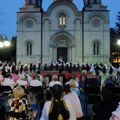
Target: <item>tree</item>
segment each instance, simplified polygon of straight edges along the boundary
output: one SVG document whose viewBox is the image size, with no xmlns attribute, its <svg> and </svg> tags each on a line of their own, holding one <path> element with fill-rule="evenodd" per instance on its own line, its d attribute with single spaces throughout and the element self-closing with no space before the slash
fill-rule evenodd
<svg viewBox="0 0 120 120">
<path fill-rule="evenodd" d="M 13 35 L 11 42 L 11 61 L 16 61 L 16 43 L 17 37 L 16 36 L 14 37 Z"/>
<path fill-rule="evenodd" d="M 119 37 L 120 37 L 120 11 L 119 11 L 117 16 L 117 20 L 115 30 Z"/>
</svg>

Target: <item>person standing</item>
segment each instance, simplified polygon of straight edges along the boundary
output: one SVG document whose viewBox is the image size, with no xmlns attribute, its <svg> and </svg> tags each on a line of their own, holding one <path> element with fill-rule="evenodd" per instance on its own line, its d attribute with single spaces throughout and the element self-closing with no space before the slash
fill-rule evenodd
<svg viewBox="0 0 120 120">
<path fill-rule="evenodd" d="M 83 115 L 81 104 L 79 99 L 77 95 L 73 90 L 72 92 L 69 84 L 65 85 L 64 84 L 63 95 L 64 96 L 63 99 L 68 100 L 71 104 L 75 112 L 76 116 L 76 120 L 79 120 Z"/>
<path fill-rule="evenodd" d="M 69 101 L 67 100 L 62 99 L 63 88 L 62 86 L 57 84 L 58 85 L 54 85 L 52 88 L 52 93 L 53 97 L 51 101 L 47 101 L 44 106 L 42 113 L 42 115 L 40 119 L 41 120 L 76 120 L 75 113 L 75 112 L 71 105 Z"/>
</svg>

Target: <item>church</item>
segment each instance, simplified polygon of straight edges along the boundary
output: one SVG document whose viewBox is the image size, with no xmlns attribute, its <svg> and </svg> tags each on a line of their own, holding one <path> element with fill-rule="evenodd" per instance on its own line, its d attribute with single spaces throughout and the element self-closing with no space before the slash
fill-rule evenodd
<svg viewBox="0 0 120 120">
<path fill-rule="evenodd" d="M 42 8 L 42 0 L 25 0 L 25 4 L 17 13 L 17 47 L 16 56 L 17 62 L 21 61 L 24 63 L 37 63 L 48 64 L 52 62 L 56 62 L 60 58 L 62 58 L 64 62 L 80 63 L 87 62 L 92 63 L 109 62 L 110 52 L 110 30 L 109 11 L 106 6 L 103 5 L 101 0 L 81 0 L 79 4 L 84 3 L 82 10 L 78 10 L 77 6 L 73 2 L 73 0 L 51 0 L 52 2 L 46 11 Z"/>
</svg>

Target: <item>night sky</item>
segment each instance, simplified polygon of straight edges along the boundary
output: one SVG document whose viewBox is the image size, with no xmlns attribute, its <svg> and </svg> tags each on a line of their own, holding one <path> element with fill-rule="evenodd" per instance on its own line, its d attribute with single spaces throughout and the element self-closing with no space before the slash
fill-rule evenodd
<svg viewBox="0 0 120 120">
<path fill-rule="evenodd" d="M 19 8 L 23 7 L 25 0 L 0 0 L 0 35 L 3 34 L 4 34 L 9 38 L 7 39 L 11 39 L 13 37 L 11 36 L 16 36 L 16 16 L 17 14 L 15 13 L 19 11 Z M 101 0 L 103 5 L 109 7 L 106 9 L 110 10 L 110 27 L 115 27 L 115 24 L 117 20 L 116 21 L 116 17 L 118 13 L 118 12 L 120 9 L 120 0 Z M 83 0 L 73 0 L 73 2 L 78 6 L 76 7 L 80 10 L 82 10 L 83 4 Z M 43 9 L 46 10 L 47 10 L 48 6 L 52 3 L 53 0 L 43 0 Z"/>
</svg>

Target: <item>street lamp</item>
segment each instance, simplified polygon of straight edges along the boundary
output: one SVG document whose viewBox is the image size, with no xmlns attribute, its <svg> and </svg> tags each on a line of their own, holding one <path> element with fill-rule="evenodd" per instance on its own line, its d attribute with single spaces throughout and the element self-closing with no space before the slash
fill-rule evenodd
<svg viewBox="0 0 120 120">
<path fill-rule="evenodd" d="M 11 46 L 10 45 L 10 41 L 8 40 L 6 35 L 4 35 L 6 37 L 3 37 L 3 35 L 4 34 L 0 35 L 0 48 L 7 47 Z"/>
<path fill-rule="evenodd" d="M 117 39 L 117 44 L 120 45 L 120 38 L 118 41 Z"/>
</svg>

